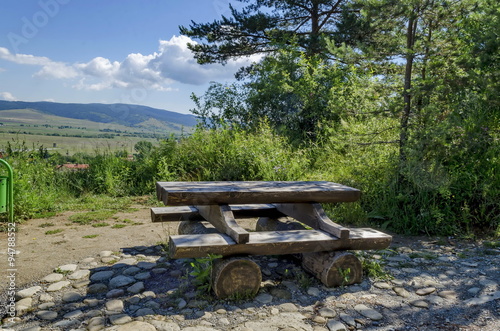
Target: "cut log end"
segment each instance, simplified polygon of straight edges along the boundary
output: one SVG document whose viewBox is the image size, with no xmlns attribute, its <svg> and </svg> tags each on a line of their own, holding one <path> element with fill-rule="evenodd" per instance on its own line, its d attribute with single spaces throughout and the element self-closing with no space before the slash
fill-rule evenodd
<svg viewBox="0 0 500 331">
<path fill-rule="evenodd" d="M 228 298 L 247 298 L 255 296 L 259 290 L 262 279 L 260 267 L 254 262 L 248 259 L 234 258 L 232 259 L 222 259 L 214 261 L 212 272 L 212 287 L 217 297 L 221 299 Z"/>
<path fill-rule="evenodd" d="M 318 253 L 307 253 L 303 254 L 302 267 L 311 273 L 321 280 L 322 283 L 328 287 L 346 286 L 362 282 L 362 265 L 359 259 L 354 254 L 346 252 L 320 252 Z"/>
</svg>

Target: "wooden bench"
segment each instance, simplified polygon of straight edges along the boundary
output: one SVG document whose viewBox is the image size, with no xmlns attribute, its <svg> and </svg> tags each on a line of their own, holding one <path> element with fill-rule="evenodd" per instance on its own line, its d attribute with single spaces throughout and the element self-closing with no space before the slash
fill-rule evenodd
<svg viewBox="0 0 500 331">
<path fill-rule="evenodd" d="M 392 240 L 391 236 L 372 229 L 349 229 L 329 220 L 320 203 L 340 203 L 357 201 L 362 194 L 359 190 L 332 182 L 317 181 L 285 182 L 281 181 L 263 182 L 243 181 L 245 182 L 158 182 L 156 186 L 157 196 L 164 204 L 173 207 L 151 208 L 152 222 L 183 221 L 185 230 L 169 237 L 169 253 L 171 258 L 193 258 L 216 254 L 226 257 L 241 255 L 261 255 L 302 254 L 304 267 L 316 275 L 327 285 L 338 285 L 340 269 L 350 269 L 352 276 L 352 283 L 361 281 L 361 263 L 351 254 L 344 254 L 345 250 L 363 250 L 387 248 Z M 259 217 L 260 231 L 251 233 L 238 225 L 237 218 Z M 241 269 L 241 265 L 234 265 L 231 280 L 238 283 L 236 271 Z M 279 220 L 286 217 L 299 221 L 292 225 Z M 221 290 L 224 294 L 215 292 L 220 297 L 226 296 L 227 283 Z M 248 261 L 244 261 L 245 267 L 249 268 Z M 249 281 L 241 280 L 241 284 Z"/>
</svg>

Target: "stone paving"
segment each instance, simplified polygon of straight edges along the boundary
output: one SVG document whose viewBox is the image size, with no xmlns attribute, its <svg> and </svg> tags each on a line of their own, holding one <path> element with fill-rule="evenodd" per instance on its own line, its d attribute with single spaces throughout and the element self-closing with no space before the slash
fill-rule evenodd
<svg viewBox="0 0 500 331">
<path fill-rule="evenodd" d="M 103 251 L 96 256 L 87 258 L 73 264 L 62 265 L 35 284 L 16 292 L 16 317 L 11 319 L 2 310 L 4 330 L 108 330 L 211 331 L 216 330 L 269 331 L 373 330 L 500 330 L 500 250 L 497 245 L 487 246 L 470 243 L 455 244 L 429 241 L 420 241 L 408 246 L 395 246 L 383 251 L 359 252 L 361 258 L 373 263 L 371 269 L 381 265 L 392 278 L 383 280 L 365 276 L 362 284 L 332 289 L 326 288 L 302 270 L 299 263 L 291 257 L 255 257 L 254 261 L 262 267 L 263 281 L 258 295 L 251 300 L 229 301 L 218 300 L 209 295 L 198 294 L 190 276 L 190 259 L 170 260 L 164 256 L 161 246 L 131 248 L 121 252 Z"/>
</svg>

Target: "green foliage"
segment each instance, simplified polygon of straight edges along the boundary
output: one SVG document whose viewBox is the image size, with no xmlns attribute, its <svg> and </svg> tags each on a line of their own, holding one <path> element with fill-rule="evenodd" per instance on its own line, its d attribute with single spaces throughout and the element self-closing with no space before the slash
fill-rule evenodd
<svg viewBox="0 0 500 331">
<path fill-rule="evenodd" d="M 96 221 L 102 221 L 107 219 L 114 215 L 117 212 L 113 210 L 100 210 L 98 211 L 93 211 L 82 213 L 78 213 L 70 216 L 69 219 L 70 221 L 83 225 L 89 224 Z M 101 224 L 103 223 L 99 223 L 97 224 Z"/>
<path fill-rule="evenodd" d="M 157 172 L 161 180 L 203 180 L 207 181 L 216 180 L 295 180 L 303 177 L 308 162 L 303 151 L 290 148 L 284 139 L 272 133 L 268 126 L 263 124 L 257 132 L 249 132 L 242 130 L 229 129 L 213 130 L 198 130 L 190 137 L 182 140 L 178 143 L 168 141 L 161 145 L 156 154 L 158 168 Z"/>
<path fill-rule="evenodd" d="M 342 279 L 342 285 L 340 286 L 344 287 L 344 286 L 349 283 L 350 279 L 351 269 L 349 268 L 344 269 L 340 268 L 338 268 L 338 271 Z"/>
<path fill-rule="evenodd" d="M 369 277 L 373 279 L 380 280 L 388 280 L 393 279 L 393 276 L 388 273 L 384 268 L 382 264 L 378 261 L 369 259 L 370 258 L 362 258 L 361 260 L 364 273 Z"/>
<path fill-rule="evenodd" d="M 61 229 L 56 229 L 54 230 L 50 230 L 45 232 L 45 235 L 50 235 L 60 233 L 64 231 Z"/>
<path fill-rule="evenodd" d="M 219 255 L 209 254 L 208 257 L 195 259 L 194 262 L 190 262 L 190 266 L 194 269 L 189 274 L 194 277 L 194 285 L 197 286 L 198 291 L 202 293 L 207 293 L 211 291 L 211 276 L 213 264 L 214 260 L 221 258 L 223 256 Z"/>
</svg>

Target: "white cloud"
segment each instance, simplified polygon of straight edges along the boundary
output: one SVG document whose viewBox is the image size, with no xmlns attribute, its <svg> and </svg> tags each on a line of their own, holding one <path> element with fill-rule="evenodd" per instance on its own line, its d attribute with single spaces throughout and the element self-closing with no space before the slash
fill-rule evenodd
<svg viewBox="0 0 500 331">
<path fill-rule="evenodd" d="M 73 78 L 77 76 L 76 70 L 71 66 L 69 66 L 61 62 L 57 62 L 53 61 L 46 57 L 42 57 L 25 54 L 13 54 L 6 48 L 0 47 L 0 58 L 7 61 L 22 65 L 27 65 L 42 66 L 42 69 L 35 74 L 35 76 L 45 77 L 62 78 Z"/>
<path fill-rule="evenodd" d="M 0 99 L 2 99 L 8 101 L 17 101 L 17 97 L 16 99 L 10 92 L 0 92 Z"/>
<path fill-rule="evenodd" d="M 65 63 L 52 61 L 48 58 L 24 54 L 12 54 L 5 48 L 0 47 L 0 59 L 20 64 L 41 66 L 42 67 L 34 76 L 44 78 L 67 79 L 77 79 L 73 87 L 77 89 L 100 90 L 114 88 L 144 88 L 165 91 L 172 91 L 171 85 L 176 82 L 186 84 L 200 85 L 213 80 L 231 79 L 238 68 L 260 59 L 258 56 L 229 61 L 225 66 L 218 64 L 199 65 L 188 48 L 187 43 L 196 43 L 186 36 L 174 36 L 169 40 L 160 40 L 158 51 L 148 55 L 137 53 L 131 53 L 121 62 L 111 60 L 101 57 L 97 57 L 86 63 L 78 63 L 70 65 Z"/>
</svg>

